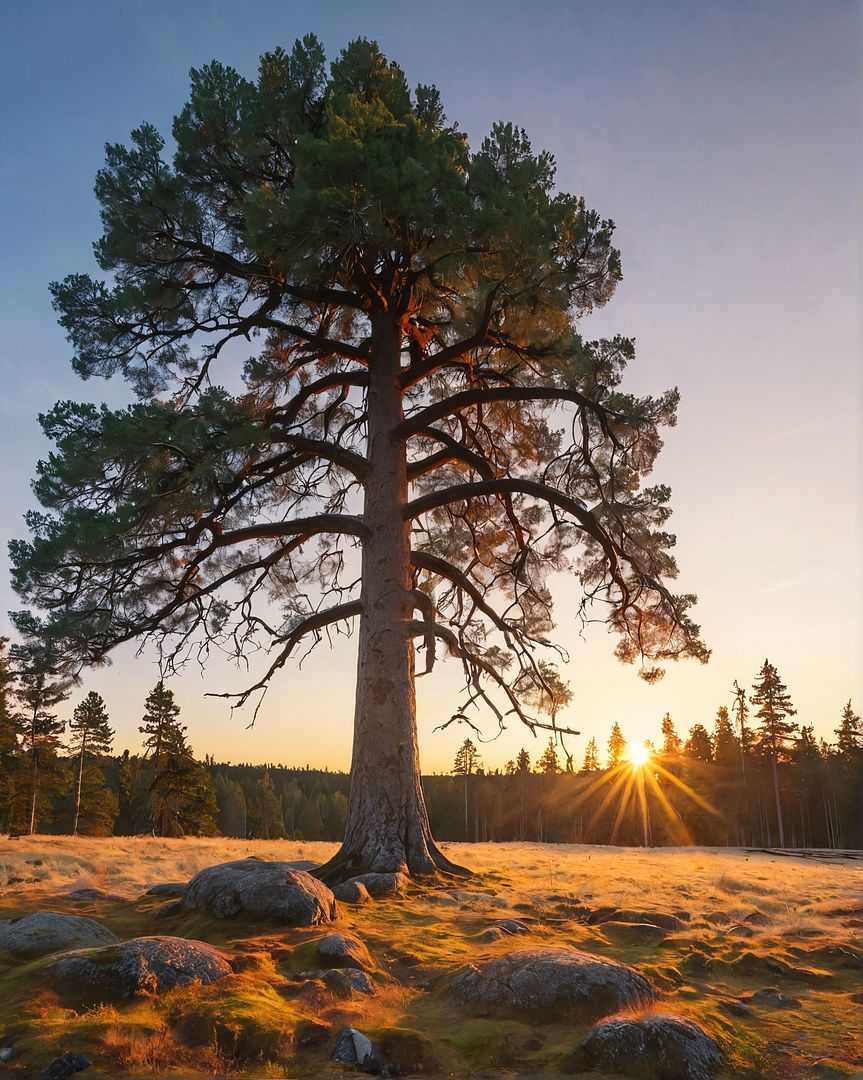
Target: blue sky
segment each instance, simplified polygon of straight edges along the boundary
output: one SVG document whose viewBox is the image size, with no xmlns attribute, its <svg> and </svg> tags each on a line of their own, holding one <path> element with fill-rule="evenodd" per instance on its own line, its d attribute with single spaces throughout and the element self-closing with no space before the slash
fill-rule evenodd
<svg viewBox="0 0 863 1080">
<path fill-rule="evenodd" d="M 618 331 L 635 336 L 639 348 L 629 386 L 647 392 L 678 384 L 682 393 L 679 426 L 669 434 L 655 477 L 672 485 L 682 589 L 700 594 L 698 615 L 715 656 L 707 667 L 679 664 L 654 688 L 617 664 L 602 630 L 581 641 L 570 616 L 574 600 L 566 582 L 558 582 L 559 638 L 572 654 L 570 724 L 601 741 L 615 718 L 631 740 L 655 735 L 667 709 L 683 730 L 697 720 L 709 725 L 718 705 L 729 704 L 732 680 L 749 685 L 766 655 L 779 667 L 803 721 L 828 738 L 849 695 L 863 708 L 861 558 L 860 204 L 863 43 L 860 5 L 853 0 L 758 2 L 470 3 L 268 3 L 90 2 L 7 6 L 0 68 L 2 221 L 0 468 L 4 506 L 0 527 L 0 611 L 14 606 L 5 559 L 5 540 L 21 533 L 35 460 L 46 451 L 35 416 L 62 396 L 123 403 L 129 395 L 121 384 L 78 381 L 49 303 L 48 281 L 93 267 L 90 246 L 100 232 L 92 184 L 107 141 L 121 141 L 145 118 L 167 133 L 187 94 L 189 67 L 217 58 L 252 76 L 259 53 L 312 30 L 332 55 L 354 36 L 372 37 L 405 68 L 410 82 L 436 82 L 449 114 L 477 143 L 496 119 L 514 120 L 557 157 L 559 187 L 578 193 L 617 224 L 625 277 L 612 303 L 584 326 L 590 334 Z M 228 669 L 186 676 L 175 685 L 196 748 L 231 758 L 348 766 L 354 656 L 349 643 L 280 676 L 253 731 L 202 692 L 236 686 L 241 678 Z M 84 685 L 103 692 L 118 729 L 118 744 L 135 748 L 143 697 L 157 676 L 151 658 L 126 651 Z M 432 734 L 455 700 L 457 673 L 420 681 L 422 759 L 428 769 L 446 769 L 465 731 Z M 488 763 L 503 764 L 522 744 L 541 752 L 527 732 L 513 730 L 484 750 Z"/>
</svg>

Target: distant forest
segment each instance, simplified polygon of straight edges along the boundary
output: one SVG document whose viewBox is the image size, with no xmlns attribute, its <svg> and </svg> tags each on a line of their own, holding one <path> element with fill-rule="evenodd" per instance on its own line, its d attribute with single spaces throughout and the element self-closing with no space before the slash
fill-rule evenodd
<svg viewBox="0 0 863 1080">
<path fill-rule="evenodd" d="M 424 776 L 423 784 L 434 836 L 451 841 L 526 841 L 660 846 L 683 844 L 735 846 L 863 848 L 863 724 L 850 703 L 837 712 L 836 742 L 815 739 L 812 727 L 794 723 L 794 706 L 774 666 L 766 660 L 749 692 L 735 684 L 732 709 L 719 707 L 710 728 L 696 722 L 684 736 L 666 713 L 658 743 L 630 746 L 616 721 L 605 739 L 592 737 L 578 762 L 553 735 L 535 762 L 525 749 L 501 767 L 493 767 L 469 738 L 457 752 L 451 774 Z M 140 726 L 142 752 L 114 754 L 109 714 L 102 698 L 92 691 L 79 702 L 68 725 L 58 720 L 53 709 L 69 695 L 64 688 L 16 671 L 0 647 L 0 832 L 105 835 L 219 835 L 260 839 L 341 840 L 345 829 L 350 779 L 348 774 L 273 764 L 235 764 L 195 758 L 172 693 L 161 681 L 147 697 Z"/>
</svg>

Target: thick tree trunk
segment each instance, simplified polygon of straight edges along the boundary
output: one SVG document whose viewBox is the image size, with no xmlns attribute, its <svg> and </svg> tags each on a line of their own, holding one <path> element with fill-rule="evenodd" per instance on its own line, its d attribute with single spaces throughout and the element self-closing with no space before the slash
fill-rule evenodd
<svg viewBox="0 0 863 1080">
<path fill-rule="evenodd" d="M 421 783 L 416 728 L 414 677 L 414 649 L 409 627 L 413 612 L 410 557 L 410 523 L 402 519 L 408 491 L 405 444 L 394 439 L 391 433 L 403 418 L 399 380 L 401 335 L 388 317 L 373 318 L 373 340 L 367 400 L 369 473 L 365 487 L 364 520 L 370 531 L 362 551 L 362 586 L 351 783 L 345 839 L 339 853 L 317 873 L 325 881 L 336 882 L 360 873 L 401 871 L 420 876 L 461 871 L 439 852 L 432 839 Z"/>
</svg>

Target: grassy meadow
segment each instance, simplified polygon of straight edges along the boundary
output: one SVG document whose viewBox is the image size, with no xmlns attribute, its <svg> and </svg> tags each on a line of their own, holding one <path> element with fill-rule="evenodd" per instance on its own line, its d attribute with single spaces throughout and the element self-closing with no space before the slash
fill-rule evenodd
<svg viewBox="0 0 863 1080">
<path fill-rule="evenodd" d="M 15 1047 L 2 1075 L 23 1077 L 65 1051 L 78 1051 L 94 1062 L 87 1075 L 335 1077 L 348 1073 L 329 1059 L 337 1029 L 353 1025 L 378 1043 L 407 1076 L 597 1076 L 572 1070 L 570 1058 L 589 1025 L 468 1014 L 446 996 L 447 976 L 478 957 L 534 945 L 566 944 L 633 965 L 649 976 L 660 992 L 657 1008 L 699 1020 L 719 1040 L 727 1063 L 720 1077 L 803 1078 L 863 1076 L 863 860 L 835 855 L 817 858 L 705 848 L 651 849 L 525 844 L 446 845 L 448 857 L 475 870 L 475 877 L 457 885 L 354 906 L 341 904 L 339 921 L 326 927 L 293 929 L 187 913 L 155 918 L 165 899 L 142 895 L 156 883 L 186 880 L 204 866 L 250 855 L 273 859 L 324 861 L 336 848 L 330 844 L 139 838 L 83 839 L 41 836 L 0 841 L 0 918 L 49 909 L 94 917 L 122 938 L 167 933 L 211 942 L 231 958 L 236 973 L 208 986 L 194 985 L 124 1005 L 74 1011 L 60 1003 L 44 974 L 47 958 L 23 962 L 0 957 L 0 1044 Z M 339 999 L 321 984 L 291 977 L 315 966 L 313 941 L 334 930 L 352 933 L 366 944 L 372 956 L 376 996 Z M 650 937 L 585 921 L 585 910 L 604 906 L 644 912 L 687 913 L 684 930 Z M 531 933 L 489 941 L 485 934 L 500 918 L 518 918 Z M 740 1000 L 765 988 L 777 988 L 785 1000 L 780 1008 Z M 98 890 L 88 900 L 69 897 L 78 889 Z"/>
</svg>

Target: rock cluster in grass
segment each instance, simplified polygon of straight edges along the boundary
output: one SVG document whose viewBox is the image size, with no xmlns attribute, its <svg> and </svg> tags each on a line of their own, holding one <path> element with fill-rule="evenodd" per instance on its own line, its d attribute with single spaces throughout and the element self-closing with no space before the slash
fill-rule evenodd
<svg viewBox="0 0 863 1080">
<path fill-rule="evenodd" d="M 293 926 L 313 926 L 333 920 L 337 914 L 335 897 L 329 888 L 305 871 L 295 869 L 295 864 L 249 858 L 216 865 L 200 871 L 189 883 L 180 902 L 184 910 L 204 909 L 217 918 L 227 918 L 243 913 L 252 918 L 270 920 Z"/>
<path fill-rule="evenodd" d="M 521 949 L 500 956 L 483 958 L 459 972 L 450 983 L 450 993 L 460 1004 L 508 1012 L 541 1014 L 547 1016 L 573 1013 L 589 1017 L 601 1016 L 624 1008 L 642 1006 L 651 1002 L 655 995 L 654 987 L 642 974 L 623 964 L 582 952 L 568 946 Z"/>
<path fill-rule="evenodd" d="M 46 911 L 37 912 L 14 919 L 0 921 L 0 948 L 18 957 L 35 957 L 69 949 L 93 947 L 117 942 L 118 938 L 108 929 L 93 919 L 81 916 Z"/>
<path fill-rule="evenodd" d="M 53 988 L 64 998 L 78 1005 L 121 1002 L 148 993 L 158 993 L 195 982 L 210 983 L 230 974 L 232 969 L 226 958 L 215 948 L 204 942 L 172 936 L 138 938 L 101 948 L 82 950 L 61 955 L 47 969 Z"/>
</svg>

